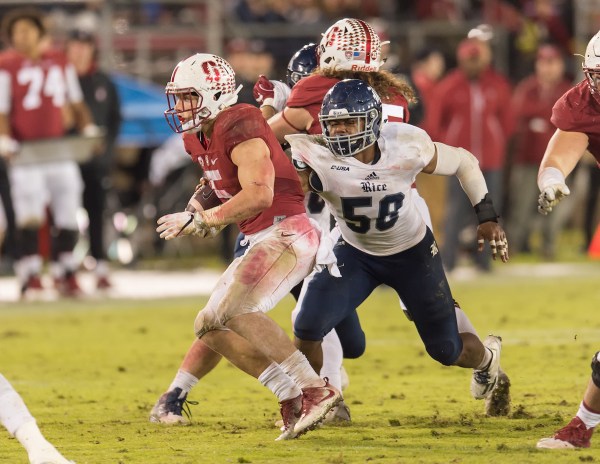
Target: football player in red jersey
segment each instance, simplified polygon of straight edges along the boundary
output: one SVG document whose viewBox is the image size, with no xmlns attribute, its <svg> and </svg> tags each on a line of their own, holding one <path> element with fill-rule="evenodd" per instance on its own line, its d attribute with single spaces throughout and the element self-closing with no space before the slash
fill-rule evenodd
<svg viewBox="0 0 600 464">
<path fill-rule="evenodd" d="M 82 133 L 96 136 L 98 129 L 92 122 L 89 110 L 85 105 L 75 71 L 61 52 L 45 49 L 42 42 L 45 30 L 40 13 L 32 9 L 18 9 L 10 12 L 4 17 L 3 30 L 11 48 L 0 54 L 0 154 L 7 158 L 18 157 L 19 143 L 46 139 L 63 137 L 69 128 L 65 125 L 65 115 L 72 110 L 73 118 Z M 45 220 L 46 206 L 49 202 L 57 234 L 52 250 L 57 258 L 52 271 L 60 290 L 67 295 L 75 295 L 80 291 L 75 276 L 76 264 L 72 252 L 78 237 L 76 213 L 81 204 L 82 182 L 76 162 L 69 160 L 62 160 L 23 165 L 15 163 L 9 170 L 16 217 L 19 260 L 14 266 L 21 285 L 22 297 L 41 289 L 40 276 L 42 261 L 38 253 L 38 230 Z"/>
<path fill-rule="evenodd" d="M 387 71 L 380 69 L 384 62 L 382 47 L 386 42 L 382 43 L 378 35 L 368 23 L 359 19 L 345 18 L 334 23 L 325 33 L 317 49 L 319 61 L 319 67 L 313 74 L 301 80 L 294 86 L 283 110 L 268 120 L 280 143 L 285 143 L 285 135 L 303 132 L 311 134 L 321 134 L 318 116 L 323 99 L 328 90 L 337 82 L 344 79 L 361 79 L 375 89 L 384 102 L 384 120 L 409 121 L 408 103 L 414 99 L 414 92 L 408 85 Z M 277 93 L 274 100 L 278 102 Z"/>
<path fill-rule="evenodd" d="M 159 219 L 157 231 L 166 241 L 183 235 L 214 236 L 227 224 L 237 223 L 250 245 L 246 253 L 232 262 L 221 278 L 205 307 L 199 312 L 194 325 L 196 335 L 203 343 L 207 364 L 214 365 L 222 355 L 273 391 L 280 401 L 284 430 L 278 439 L 293 438 L 313 428 L 341 399 L 341 393 L 316 374 L 302 353 L 297 350 L 282 328 L 265 314 L 314 268 L 321 238 L 306 215 L 303 193 L 295 171 L 258 108 L 245 104 L 238 104 L 234 70 L 222 57 L 209 54 L 196 54 L 180 62 L 175 68 L 166 89 L 169 105 L 165 115 L 173 131 L 183 134 L 184 144 L 192 159 L 203 167 L 204 175 L 222 202 L 219 206 L 194 213 L 183 212 L 166 215 Z"/>
<path fill-rule="evenodd" d="M 541 192 L 538 201 L 538 210 L 545 215 L 549 214 L 564 197 L 571 194 L 564 180 L 573 170 L 587 150 L 596 158 L 600 168 L 600 126 L 598 122 L 600 115 L 600 31 L 588 43 L 582 67 L 586 78 L 566 92 L 554 105 L 551 121 L 557 128 L 549 142 L 538 172 L 538 186 Z M 541 439 L 537 444 L 537 448 L 561 449 L 588 448 L 595 427 L 600 423 L 600 351 L 593 356 L 591 364 L 592 374 L 576 416 L 563 428 L 557 431 L 552 437 Z"/>
</svg>

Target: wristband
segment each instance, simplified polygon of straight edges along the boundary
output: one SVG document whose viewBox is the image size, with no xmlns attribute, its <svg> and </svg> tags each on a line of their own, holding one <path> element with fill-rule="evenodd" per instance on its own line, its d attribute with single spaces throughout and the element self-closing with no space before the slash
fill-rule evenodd
<svg viewBox="0 0 600 464">
<path fill-rule="evenodd" d="M 489 194 L 490 193 L 486 193 L 483 199 L 479 203 L 474 206 L 478 221 L 479 224 L 490 221 L 494 222 L 498 222 L 499 217 L 494 208 L 492 200 Z"/>
</svg>

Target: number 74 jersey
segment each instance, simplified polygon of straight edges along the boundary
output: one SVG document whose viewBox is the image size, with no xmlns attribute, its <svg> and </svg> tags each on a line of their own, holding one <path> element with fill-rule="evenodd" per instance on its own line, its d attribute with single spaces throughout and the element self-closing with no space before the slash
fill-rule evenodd
<svg viewBox="0 0 600 464">
<path fill-rule="evenodd" d="M 69 103 L 81 102 L 83 97 L 76 72 L 63 53 L 56 50 L 48 50 L 43 52 L 39 59 L 35 60 L 26 57 L 15 50 L 10 49 L 0 53 L 0 113 L 9 115 L 12 137 L 21 141 L 65 136 L 64 110 Z"/>
<path fill-rule="evenodd" d="M 400 123 L 388 123 L 383 126 L 378 142 L 382 156 L 373 164 L 365 164 L 352 157 L 335 156 L 327 147 L 322 136 L 301 134 L 286 136 L 292 150 L 292 155 L 297 164 L 305 163 L 314 171 L 312 185 L 319 184 L 319 195 L 324 199 L 339 225 L 343 239 L 350 244 L 363 252 L 378 256 L 386 256 L 401 252 L 418 244 L 424 237 L 426 226 L 412 199 L 414 182 L 417 174 L 430 162 L 435 152 L 434 144 L 424 131 L 412 125 Z"/>
</svg>

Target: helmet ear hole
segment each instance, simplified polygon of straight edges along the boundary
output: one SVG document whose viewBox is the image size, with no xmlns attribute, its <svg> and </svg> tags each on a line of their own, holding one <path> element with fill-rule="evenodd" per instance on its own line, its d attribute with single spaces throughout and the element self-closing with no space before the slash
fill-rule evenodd
<svg viewBox="0 0 600 464">
<path fill-rule="evenodd" d="M 213 100 L 218 101 L 221 96 L 222 92 L 220 91 L 218 92 L 216 92 L 213 96 Z"/>
</svg>

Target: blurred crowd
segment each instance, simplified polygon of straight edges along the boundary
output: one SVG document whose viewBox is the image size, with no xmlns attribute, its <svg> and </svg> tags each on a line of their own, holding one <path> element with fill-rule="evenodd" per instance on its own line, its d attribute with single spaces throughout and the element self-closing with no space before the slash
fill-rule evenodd
<svg viewBox="0 0 600 464">
<path fill-rule="evenodd" d="M 302 45 L 320 40 L 319 33 L 340 17 L 368 18 L 383 39 L 390 40 L 388 67 L 416 89 L 419 100 L 412 110 L 410 123 L 423 127 L 436 140 L 466 148 L 477 157 L 508 232 L 511 254 L 534 253 L 546 259 L 556 259 L 561 233 L 566 227 L 582 230 L 582 250 L 590 244 L 598 222 L 600 172 L 592 162 L 580 166 L 569 187 L 573 193 L 555 214 L 546 218 L 536 214 L 536 175 L 546 146 L 555 129 L 549 121 L 553 104 L 574 82 L 581 80 L 580 68 L 582 45 L 575 35 L 576 2 L 564 0 L 419 0 L 382 1 L 376 0 L 228 0 L 221 3 L 223 22 L 223 52 L 243 86 L 239 102 L 255 104 L 251 89 L 260 74 L 283 80 L 288 59 Z M 103 131 L 105 144 L 92 160 L 79 166 L 83 181 L 82 212 L 78 219 L 79 247 L 74 249 L 79 266 L 97 270 L 99 289 L 110 287 L 109 262 L 126 265 L 164 253 L 194 255 L 208 246 L 170 245 L 167 251 L 153 232 L 154 219 L 165 212 L 183 208 L 201 173 L 189 161 L 177 134 L 158 145 L 135 147 L 119 143 L 120 122 L 126 105 L 113 81 L 114 75 L 132 70 L 136 77 L 145 74 L 133 65 L 131 44 L 124 39 L 137 31 L 179 31 L 171 49 L 166 43 L 146 51 L 156 70 L 171 69 L 176 61 L 207 46 L 197 29 L 208 20 L 210 2 L 118 2 L 111 6 L 109 28 L 114 38 L 110 49 L 103 46 L 102 36 L 107 27 L 104 1 L 58 3 L 41 7 L 49 37 L 45 47 L 62 49 L 76 68 L 86 102 L 96 125 Z M 441 179 L 418 179 L 421 193 L 429 203 L 436 233 L 442 243 L 445 266 L 451 270 L 472 253 L 476 268 L 490 271 L 490 263 L 470 247 L 476 241 L 465 233 L 468 224 L 458 221 L 470 207 L 458 184 Z M 452 34 L 411 42 L 399 25 L 410 23 L 453 25 Z M 230 260 L 234 230 L 208 244 L 225 261 Z M 7 236 L 1 256 L 5 272 L 12 272 L 10 221 L 0 221 Z M 600 6 L 587 15 L 589 34 L 582 38 L 584 42 L 600 28 Z M 279 25 L 299 26 L 293 35 L 274 38 L 269 31 Z M 146 75 L 162 88 L 166 80 L 165 74 Z M 252 37 L 235 33 L 259 25 Z M 40 235 L 52 233 L 51 216 Z M 6 13 L 10 7 L 1 6 L 0 13 Z M 49 258 L 51 251 L 40 251 Z"/>
</svg>

